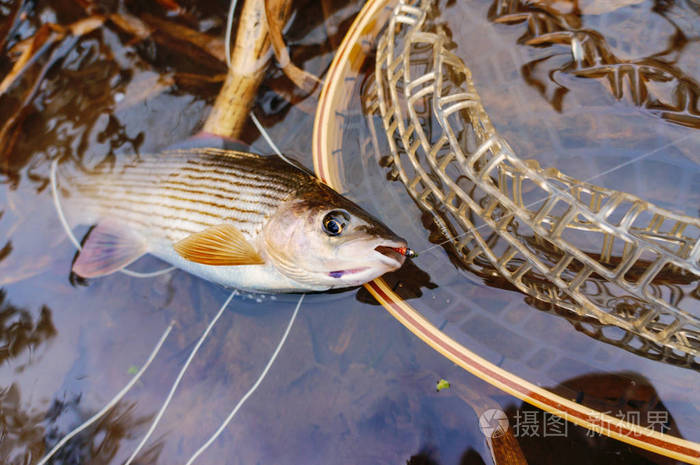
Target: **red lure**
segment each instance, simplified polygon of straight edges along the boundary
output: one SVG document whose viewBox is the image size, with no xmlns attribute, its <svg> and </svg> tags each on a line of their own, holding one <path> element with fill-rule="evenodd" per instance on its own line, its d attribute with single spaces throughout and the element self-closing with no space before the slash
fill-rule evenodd
<svg viewBox="0 0 700 465">
<path fill-rule="evenodd" d="M 402 255 L 408 258 L 415 258 L 419 255 L 416 252 L 411 249 L 407 247 L 402 247 L 398 248 L 392 248 L 393 250 Z"/>
</svg>

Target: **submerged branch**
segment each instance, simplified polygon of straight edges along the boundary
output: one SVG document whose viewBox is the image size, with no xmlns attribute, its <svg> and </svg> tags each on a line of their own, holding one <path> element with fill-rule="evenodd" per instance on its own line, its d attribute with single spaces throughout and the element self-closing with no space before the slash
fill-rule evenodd
<svg viewBox="0 0 700 465">
<path fill-rule="evenodd" d="M 242 9 L 231 59 L 231 65 L 226 79 L 203 129 L 203 131 L 227 137 L 238 138 L 247 120 L 259 87 L 264 77 L 271 53 L 267 22 L 265 18 L 265 11 L 264 0 L 246 2 Z M 290 0 L 283 0 L 288 4 Z"/>
<path fill-rule="evenodd" d="M 12 32 L 16 25 L 17 18 L 22 15 L 20 13 L 24 6 L 25 0 L 21 0 L 12 3 L 11 10 L 10 14 L 4 18 L 2 26 L 0 26 L 0 52 L 4 52 L 5 46 Z"/>
<path fill-rule="evenodd" d="M 183 47 L 179 46 L 179 42 L 191 45 L 195 47 L 200 51 L 204 52 L 221 63 L 225 63 L 225 44 L 220 38 L 214 37 L 174 22 L 165 20 L 149 14 L 143 14 L 142 19 L 157 32 L 153 36 L 158 42 L 180 51 Z"/>
<path fill-rule="evenodd" d="M 114 13 L 109 15 L 110 21 L 120 29 L 129 34 L 139 41 L 151 38 L 161 45 L 182 54 L 199 63 L 216 66 L 225 64 L 224 42 L 220 39 L 171 21 L 165 20 L 149 14 L 143 14 L 142 18 L 126 13 Z"/>
<path fill-rule="evenodd" d="M 90 17 L 80 20 L 68 26 L 62 26 L 48 23 L 41 26 L 35 35 L 30 39 L 19 44 L 14 49 L 21 52 L 20 56 L 14 64 L 11 70 L 0 83 L 0 95 L 4 94 L 15 81 L 44 53 L 49 49 L 52 44 L 63 39 L 69 34 L 78 37 L 90 33 L 102 25 L 105 19 L 100 16 L 95 15 Z"/>
<path fill-rule="evenodd" d="M 286 19 L 289 15 L 289 2 L 284 0 L 264 0 L 265 6 L 265 10 L 271 43 L 276 58 L 280 67 L 286 76 L 296 85 L 305 91 L 310 94 L 314 92 L 322 82 L 319 78 L 295 65 L 291 60 L 288 49 L 284 41 L 282 34 Z"/>
</svg>

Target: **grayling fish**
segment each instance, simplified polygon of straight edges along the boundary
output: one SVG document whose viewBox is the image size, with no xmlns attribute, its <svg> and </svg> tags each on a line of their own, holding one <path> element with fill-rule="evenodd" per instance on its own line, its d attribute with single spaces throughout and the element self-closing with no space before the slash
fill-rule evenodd
<svg viewBox="0 0 700 465">
<path fill-rule="evenodd" d="M 241 289 L 266 292 L 320 291 L 359 285 L 400 267 L 411 252 L 406 242 L 361 208 L 321 182 L 305 170 L 294 167 L 279 158 L 221 149 L 193 148 L 170 151 L 94 172 L 60 169 L 61 185 L 67 193 L 64 203 L 70 216 L 81 224 L 95 224 L 73 266 L 73 272 L 84 277 L 99 277 L 119 270 L 149 252 L 179 268 L 213 282 Z"/>
</svg>

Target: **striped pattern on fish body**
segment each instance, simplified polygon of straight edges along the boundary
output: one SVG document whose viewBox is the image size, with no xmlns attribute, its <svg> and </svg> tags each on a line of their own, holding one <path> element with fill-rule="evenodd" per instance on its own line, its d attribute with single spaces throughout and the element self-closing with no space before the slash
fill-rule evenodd
<svg viewBox="0 0 700 465">
<path fill-rule="evenodd" d="M 362 284 L 400 266 L 404 259 L 405 241 L 355 204 L 323 184 L 307 171 L 289 164 L 280 158 L 214 148 L 196 148 L 170 151 L 86 172 L 61 169 L 61 185 L 69 192 L 65 202 L 71 218 L 82 224 L 96 224 L 73 267 L 81 276 L 94 277 L 113 272 L 146 253 L 150 253 L 186 271 L 220 284 L 254 291 L 277 292 L 316 291 Z"/>
<path fill-rule="evenodd" d="M 158 155 L 147 155 L 138 160 L 88 174 L 69 177 L 68 182 L 76 195 L 70 199 L 71 209 L 83 212 L 81 222 L 95 222 L 106 216 L 128 223 L 137 229 L 174 243 L 191 234 L 227 221 L 234 225 L 250 240 L 254 240 L 260 232 L 266 219 L 288 198 L 307 184 L 315 182 L 309 175 L 290 166 L 280 159 L 218 149 L 197 149 L 165 152 Z"/>
</svg>

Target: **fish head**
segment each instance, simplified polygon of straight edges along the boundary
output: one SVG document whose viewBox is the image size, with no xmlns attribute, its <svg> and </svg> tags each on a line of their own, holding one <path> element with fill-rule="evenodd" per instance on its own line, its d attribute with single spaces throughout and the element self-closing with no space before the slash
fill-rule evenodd
<svg viewBox="0 0 700 465">
<path fill-rule="evenodd" d="M 264 252 L 267 257 L 282 274 L 313 289 L 323 290 L 361 285 L 402 266 L 405 259 L 406 241 L 391 231 L 388 227 L 355 204 L 325 185 L 319 182 L 282 204 L 266 223 L 263 230 Z"/>
</svg>

